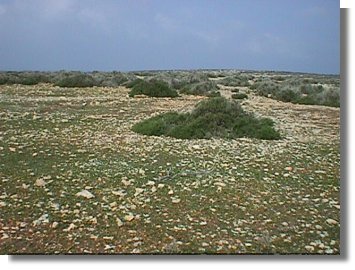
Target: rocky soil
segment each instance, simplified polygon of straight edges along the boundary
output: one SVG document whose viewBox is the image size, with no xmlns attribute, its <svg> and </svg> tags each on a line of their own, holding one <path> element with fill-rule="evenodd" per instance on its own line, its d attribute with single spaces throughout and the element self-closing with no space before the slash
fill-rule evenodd
<svg viewBox="0 0 355 270">
<path fill-rule="evenodd" d="M 340 155 L 339 108 L 285 103 L 248 93 L 249 98 L 242 101 L 243 107 L 259 116 L 268 116 L 274 120 L 283 137 L 275 142 L 244 138 L 236 140 L 181 140 L 164 137 L 150 137 L 136 134 L 129 129 L 134 123 L 160 113 L 170 111 L 188 111 L 204 97 L 186 96 L 175 98 L 129 98 L 127 88 L 62 88 L 40 83 L 35 86 L 0 86 L 0 254 L 27 253 L 204 253 L 242 254 L 277 253 L 298 254 L 303 253 L 340 254 Z M 226 87 L 222 92 L 230 96 Z"/>
</svg>

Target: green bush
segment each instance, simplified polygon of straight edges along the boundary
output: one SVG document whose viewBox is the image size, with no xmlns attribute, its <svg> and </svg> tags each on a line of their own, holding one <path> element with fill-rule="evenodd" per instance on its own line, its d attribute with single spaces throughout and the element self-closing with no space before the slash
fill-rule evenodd
<svg viewBox="0 0 355 270">
<path fill-rule="evenodd" d="M 79 74 L 74 74 L 68 73 L 70 74 L 65 74 L 63 78 L 57 79 L 59 80 L 55 82 L 54 85 L 62 87 L 92 87 L 98 84 L 91 75 L 81 73 Z"/>
<path fill-rule="evenodd" d="M 233 94 L 231 97 L 234 99 L 247 99 L 248 97 L 248 95 L 244 93 L 235 93 L 237 94 Z"/>
<path fill-rule="evenodd" d="M 340 89 L 337 85 L 335 79 L 330 79 L 326 77 L 303 78 L 303 77 L 292 76 L 283 81 L 277 83 L 266 78 L 253 84 L 250 88 L 254 90 L 256 94 L 263 96 L 270 97 L 277 100 L 298 104 L 313 105 L 322 105 L 336 107 L 340 107 Z M 332 83 L 331 86 L 325 87 L 320 83 Z"/>
<path fill-rule="evenodd" d="M 137 80 L 128 85 L 133 88 L 132 89 L 129 94 L 130 98 L 136 95 L 144 95 L 152 97 L 177 97 L 178 93 L 173 89 L 169 88 L 168 84 L 162 81 L 154 80 L 147 81 L 141 80 Z"/>
<path fill-rule="evenodd" d="M 179 114 L 175 112 L 171 112 L 159 115 L 143 121 L 134 125 L 131 129 L 135 132 L 146 135 L 164 136 L 168 136 L 181 139 L 209 139 L 213 137 L 218 138 L 230 138 L 248 137 L 268 140 L 281 138 L 280 133 L 273 128 L 274 124 L 272 120 L 264 118 L 260 119 L 256 118 L 250 113 L 244 112 L 240 104 L 234 101 L 229 101 L 223 97 L 217 97 L 208 99 L 199 103 L 191 113 Z"/>
<path fill-rule="evenodd" d="M 201 82 L 193 83 L 189 83 L 184 86 L 180 91 L 180 93 L 182 93 L 190 95 L 194 95 L 209 96 L 211 93 L 219 91 L 216 83 L 212 81 L 203 81 Z"/>
<path fill-rule="evenodd" d="M 112 72 L 108 73 L 102 72 L 94 72 L 93 71 L 92 76 L 99 86 L 110 87 L 117 87 L 129 81 L 128 75 L 120 72 Z"/>
<path fill-rule="evenodd" d="M 35 85 L 39 83 L 43 83 L 50 82 L 50 79 L 47 73 L 41 72 L 3 72 L 5 73 L 0 73 L 0 85 L 6 84 L 10 85 L 14 84 L 31 85 Z"/>
<path fill-rule="evenodd" d="M 218 81 L 219 84 L 222 84 L 226 86 L 249 86 L 250 84 L 248 80 L 249 80 L 249 77 L 245 75 L 234 75 L 236 76 L 232 76 L 226 77 Z"/>
<path fill-rule="evenodd" d="M 129 81 L 123 84 L 124 86 L 128 88 L 132 88 L 136 85 L 144 81 L 141 79 L 134 79 L 136 80 Z"/>
</svg>

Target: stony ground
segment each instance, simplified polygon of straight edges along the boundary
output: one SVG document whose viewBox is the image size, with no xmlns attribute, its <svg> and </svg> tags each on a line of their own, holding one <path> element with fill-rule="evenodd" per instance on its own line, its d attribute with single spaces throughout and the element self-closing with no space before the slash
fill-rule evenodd
<svg viewBox="0 0 355 270">
<path fill-rule="evenodd" d="M 185 96 L 174 99 L 156 98 L 129 98 L 127 88 L 98 88 L 66 89 L 43 84 L 36 86 L 0 86 L 0 254 L 27 253 L 250 253 L 303 253 L 340 254 L 340 244 L 340 158 L 339 109 L 319 106 L 295 105 L 249 94 L 249 99 L 242 101 L 244 108 L 261 116 L 272 117 L 283 136 L 283 140 L 269 141 L 242 138 L 237 140 L 186 140 L 138 135 L 129 130 L 138 121 L 166 111 L 190 111 L 203 97 Z"/>
</svg>

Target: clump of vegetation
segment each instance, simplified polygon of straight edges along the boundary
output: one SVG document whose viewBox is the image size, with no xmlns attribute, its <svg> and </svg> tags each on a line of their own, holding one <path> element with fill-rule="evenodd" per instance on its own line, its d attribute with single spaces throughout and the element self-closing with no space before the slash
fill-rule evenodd
<svg viewBox="0 0 355 270">
<path fill-rule="evenodd" d="M 17 84 L 28 85 L 35 85 L 39 83 L 46 83 L 51 81 L 49 74 L 50 73 L 40 72 L 29 72 L 25 71 L 27 72 L 1 72 L 0 75 L 0 85 L 8 84 L 9 85 Z"/>
<path fill-rule="evenodd" d="M 210 81 L 207 73 L 200 72 L 172 71 L 168 71 L 164 72 L 153 73 L 151 77 L 145 78 L 146 81 L 155 80 L 162 81 L 166 83 L 169 87 L 178 91 L 181 93 L 192 95 L 213 96 L 218 96 L 218 87 L 216 83 L 212 81 Z M 132 82 L 133 84 L 137 82 Z"/>
<path fill-rule="evenodd" d="M 199 82 L 187 84 L 180 90 L 180 92 L 185 94 L 194 95 L 208 96 L 212 93 L 216 93 L 218 91 L 218 87 L 216 83 L 212 81 L 201 81 L 203 82 Z"/>
<path fill-rule="evenodd" d="M 113 72 L 93 72 L 91 75 L 97 83 L 99 86 L 108 87 L 117 87 L 127 82 L 135 79 L 137 77 L 132 74 L 126 73 L 117 72 L 115 71 Z"/>
<path fill-rule="evenodd" d="M 250 77 L 246 75 L 238 74 L 240 75 L 236 75 L 225 77 L 217 82 L 226 86 L 234 86 L 234 87 L 238 86 L 245 87 L 250 85 L 249 81 Z"/>
<path fill-rule="evenodd" d="M 91 75 L 79 72 L 80 73 L 66 73 L 61 76 L 54 84 L 54 85 L 62 87 L 91 87 L 96 86 L 99 84 L 97 82 Z"/>
<path fill-rule="evenodd" d="M 267 118 L 257 118 L 243 110 L 239 103 L 234 101 L 230 101 L 223 97 L 217 97 L 208 99 L 199 103 L 191 113 L 184 113 L 180 114 L 175 112 L 171 112 L 159 115 L 143 121 L 133 126 L 132 130 L 138 133 L 153 136 L 168 136 L 181 139 L 207 139 L 214 138 L 226 138 L 230 139 L 244 137 L 272 140 L 281 138 L 280 133 L 273 128 L 274 124 L 272 120 Z"/>
<path fill-rule="evenodd" d="M 340 107 L 340 89 L 334 78 L 332 79 L 325 77 L 304 78 L 295 76 L 278 82 L 268 79 L 263 79 L 253 84 L 250 88 L 251 89 L 255 90 L 256 94 L 272 98 L 278 100 L 297 104 L 318 105 L 322 105 L 336 107 Z M 327 86 L 322 86 L 324 82 Z"/>
<path fill-rule="evenodd" d="M 133 88 L 132 89 L 129 94 L 130 97 L 134 97 L 136 95 L 145 95 L 151 97 L 177 97 L 178 95 L 177 91 L 173 89 L 170 88 L 168 84 L 162 81 L 157 80 L 153 80 L 147 81 L 138 79 L 129 83 L 125 86 L 129 87 Z"/>
<path fill-rule="evenodd" d="M 235 93 L 237 94 L 233 94 L 231 97 L 234 99 L 247 99 L 248 97 L 248 95 L 244 93 Z"/>
</svg>

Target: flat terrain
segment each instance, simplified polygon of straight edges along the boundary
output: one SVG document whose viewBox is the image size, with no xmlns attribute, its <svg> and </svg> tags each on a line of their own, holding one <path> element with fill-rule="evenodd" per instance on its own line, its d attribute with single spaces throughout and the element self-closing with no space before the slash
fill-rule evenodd
<svg viewBox="0 0 355 270">
<path fill-rule="evenodd" d="M 150 137 L 137 134 L 130 130 L 133 124 L 157 114 L 169 111 L 189 111 L 205 97 L 183 95 L 177 98 L 130 98 L 126 87 L 59 88 L 46 83 L 33 86 L 11 85 L 0 85 L 0 254 L 25 253 L 257 253 L 317 253 L 340 254 L 340 153 L 339 108 L 286 103 L 249 93 L 249 99 L 241 101 L 244 109 L 273 119 L 282 136 L 282 140 L 268 141 L 244 138 L 233 140 L 182 140 L 165 137 Z M 231 95 L 226 87 L 221 94 Z"/>
</svg>

